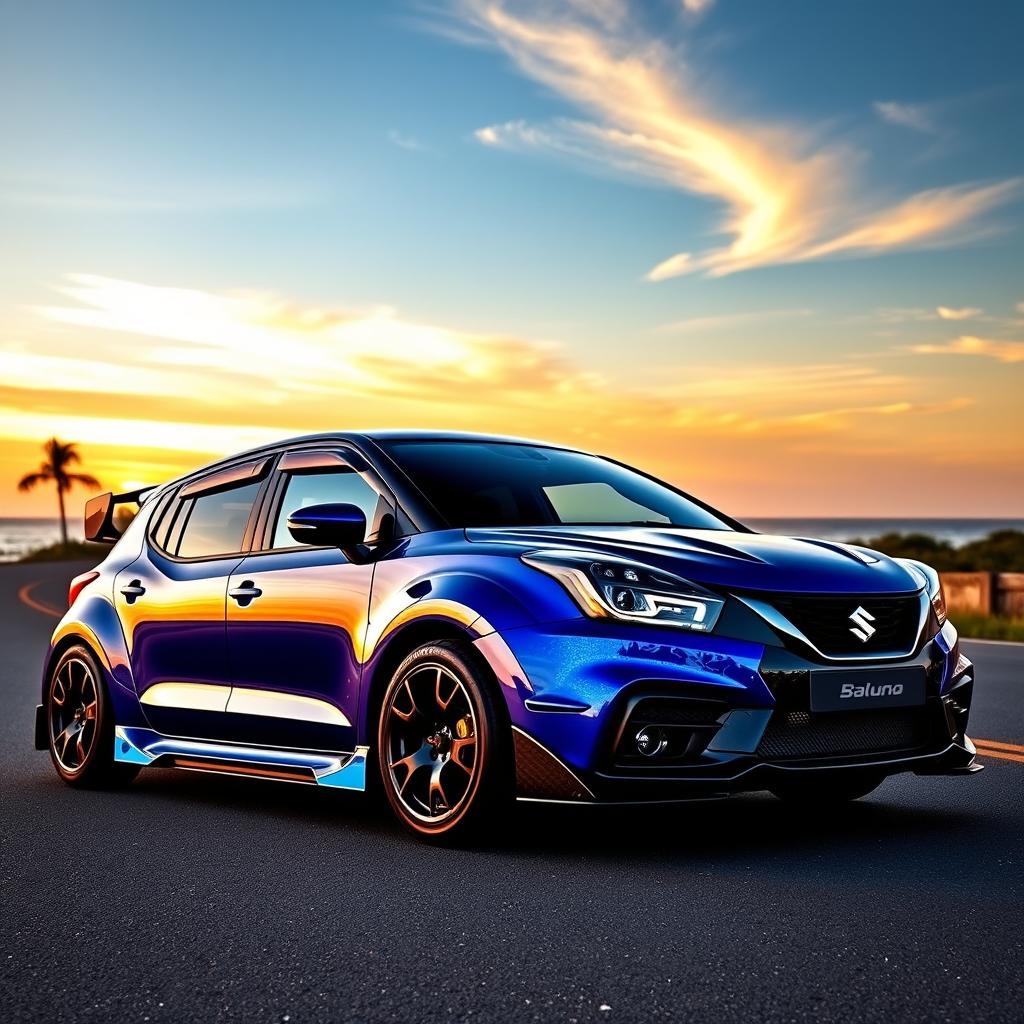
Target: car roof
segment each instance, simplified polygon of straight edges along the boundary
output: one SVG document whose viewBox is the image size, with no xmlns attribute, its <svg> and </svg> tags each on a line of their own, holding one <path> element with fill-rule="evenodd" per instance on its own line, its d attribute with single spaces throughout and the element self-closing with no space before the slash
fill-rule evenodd
<svg viewBox="0 0 1024 1024">
<path fill-rule="evenodd" d="M 375 441 L 415 441 L 508 443 L 525 444 L 542 447 L 564 447 L 550 442 L 514 436 L 471 432 L 386 429 L 360 432 L 359 436 Z"/>
<path fill-rule="evenodd" d="M 230 454 L 189 471 L 174 479 L 154 486 L 153 492 L 207 473 L 220 467 L 262 456 L 268 456 L 287 449 L 305 444 L 321 444 L 336 441 L 348 442 L 364 448 L 368 442 L 372 445 L 396 441 L 505 443 L 526 444 L 539 447 L 573 449 L 547 442 L 504 435 L 467 432 L 434 430 L 383 429 L 364 431 L 331 431 L 288 437 L 253 448 Z"/>
<path fill-rule="evenodd" d="M 558 445 L 552 442 L 507 435 L 438 430 L 381 429 L 371 430 L 324 432 L 283 438 L 275 442 L 227 457 L 233 459 L 252 454 L 308 443 L 322 443 L 337 440 L 354 442 L 367 441 L 378 443 L 385 443 L 398 441 L 508 443 L 572 450 L 569 446 Z"/>
</svg>

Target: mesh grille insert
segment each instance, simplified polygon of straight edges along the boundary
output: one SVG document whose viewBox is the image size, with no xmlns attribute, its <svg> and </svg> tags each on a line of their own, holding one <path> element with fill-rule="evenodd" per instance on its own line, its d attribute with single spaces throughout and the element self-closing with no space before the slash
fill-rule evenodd
<svg viewBox="0 0 1024 1024">
<path fill-rule="evenodd" d="M 763 736 L 756 752 L 758 757 L 767 760 L 824 757 L 915 749 L 927 745 L 932 735 L 929 716 L 922 707 L 816 715 L 804 710 L 776 711 Z"/>
</svg>

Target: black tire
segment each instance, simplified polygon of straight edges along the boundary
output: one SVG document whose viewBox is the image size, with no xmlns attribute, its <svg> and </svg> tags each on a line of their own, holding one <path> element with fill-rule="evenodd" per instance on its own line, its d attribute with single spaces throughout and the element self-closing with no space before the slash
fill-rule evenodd
<svg viewBox="0 0 1024 1024">
<path fill-rule="evenodd" d="M 778 798 L 791 803 L 823 807 L 851 802 L 869 794 L 880 786 L 885 777 L 875 773 L 845 772 L 815 772 L 806 777 L 780 779 L 770 787 L 770 791 Z"/>
<path fill-rule="evenodd" d="M 487 668 L 472 650 L 456 642 L 444 641 L 417 648 L 398 666 L 384 695 L 378 726 L 378 756 L 381 784 L 390 807 L 403 826 L 420 838 L 439 843 L 461 842 L 482 836 L 507 818 L 513 796 L 510 728 Z"/>
<path fill-rule="evenodd" d="M 67 648 L 55 665 L 48 681 L 45 700 L 45 710 L 50 757 L 57 774 L 68 784 L 77 788 L 116 788 L 129 784 L 138 773 L 139 767 L 116 763 L 114 759 L 114 716 L 99 665 L 91 651 L 82 644 Z"/>
</svg>

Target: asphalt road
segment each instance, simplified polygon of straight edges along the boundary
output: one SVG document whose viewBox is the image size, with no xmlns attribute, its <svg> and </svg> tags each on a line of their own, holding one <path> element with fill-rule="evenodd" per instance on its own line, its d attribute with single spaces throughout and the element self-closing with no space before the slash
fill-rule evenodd
<svg viewBox="0 0 1024 1024">
<path fill-rule="evenodd" d="M 72 566 L 0 566 L 2 857 L 0 979 L 5 1017 L 17 1021 L 531 1021 L 1022 1021 L 1024 1014 L 1024 760 L 985 758 L 988 770 L 966 779 L 891 778 L 871 797 L 832 816 L 805 816 L 764 795 L 656 811 L 523 809 L 511 838 L 485 849 L 439 850 L 418 844 L 358 796 L 181 772 L 153 771 L 124 793 L 75 792 L 58 781 L 45 753 L 32 750 L 31 725 L 43 649 Z M 1024 647 L 966 643 L 980 671 L 971 733 L 992 741 L 1024 745 Z"/>
</svg>

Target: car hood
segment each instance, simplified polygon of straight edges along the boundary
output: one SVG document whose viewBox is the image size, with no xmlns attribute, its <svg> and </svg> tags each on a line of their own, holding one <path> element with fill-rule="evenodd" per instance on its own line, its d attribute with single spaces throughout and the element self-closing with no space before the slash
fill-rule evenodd
<svg viewBox="0 0 1024 1024">
<path fill-rule="evenodd" d="M 829 541 L 739 532 L 668 527 L 586 526 L 466 529 L 468 542 L 516 546 L 522 552 L 545 549 L 586 552 L 637 561 L 713 587 L 783 593 L 850 594 L 885 594 L 918 592 L 920 584 L 906 568 L 881 553 Z"/>
</svg>

